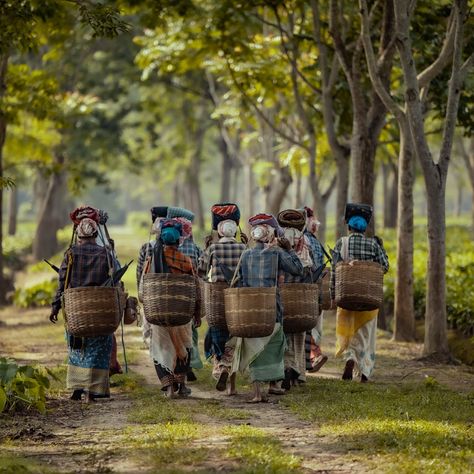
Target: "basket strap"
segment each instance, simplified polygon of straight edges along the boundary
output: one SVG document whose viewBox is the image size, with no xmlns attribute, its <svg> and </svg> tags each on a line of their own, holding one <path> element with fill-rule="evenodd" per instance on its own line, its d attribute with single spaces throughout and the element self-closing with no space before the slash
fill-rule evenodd
<svg viewBox="0 0 474 474">
<path fill-rule="evenodd" d="M 242 259 L 244 252 L 242 252 L 239 259 L 238 263 L 234 272 L 234 275 L 231 282 L 229 287 L 232 288 L 238 278 L 238 274 L 241 264 Z"/>
<path fill-rule="evenodd" d="M 342 237 L 341 242 L 342 240 L 341 251 L 341 256 L 344 262 L 349 260 L 349 237 L 347 236 L 344 237 Z"/>
</svg>

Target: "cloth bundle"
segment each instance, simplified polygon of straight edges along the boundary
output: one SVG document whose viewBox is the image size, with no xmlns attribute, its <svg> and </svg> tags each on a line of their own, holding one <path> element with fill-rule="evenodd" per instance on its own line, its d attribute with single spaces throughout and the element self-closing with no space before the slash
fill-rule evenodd
<svg viewBox="0 0 474 474">
<path fill-rule="evenodd" d="M 217 230 L 218 224 L 222 221 L 227 220 L 231 220 L 235 221 L 237 225 L 239 224 L 241 213 L 240 215 L 240 210 L 236 204 L 232 203 L 219 203 L 214 205 L 211 209 L 212 217 L 212 226 L 213 230 Z"/>
<path fill-rule="evenodd" d="M 282 237 L 284 234 L 283 230 L 278 223 L 276 218 L 270 214 L 260 213 L 250 218 L 248 222 L 252 226 L 262 225 L 262 224 L 271 226 L 275 229 L 275 233 L 277 237 Z"/>
<path fill-rule="evenodd" d="M 370 222 L 373 212 L 372 206 L 366 204 L 358 203 L 347 203 L 345 210 L 345 222 L 348 223 L 351 217 L 358 216 L 362 217 L 368 224 Z"/>
<path fill-rule="evenodd" d="M 166 217 L 169 218 L 176 218 L 181 217 L 187 219 L 192 222 L 193 222 L 195 217 L 194 213 L 184 208 L 178 207 L 168 207 L 167 209 L 167 213 Z"/>
<path fill-rule="evenodd" d="M 166 218 L 167 216 L 168 210 L 168 206 L 156 206 L 151 208 L 150 213 L 151 211 L 152 222 L 153 220 L 154 223 L 157 218 Z"/>
<path fill-rule="evenodd" d="M 302 232 L 306 224 L 306 219 L 305 212 L 299 210 L 293 209 L 282 210 L 278 215 L 278 223 L 283 227 L 287 227 L 294 228 Z"/>
<path fill-rule="evenodd" d="M 82 219 L 87 218 L 93 220 L 98 225 L 100 218 L 99 210 L 90 206 L 80 206 L 70 213 L 70 217 L 75 226 L 79 225 Z"/>
</svg>

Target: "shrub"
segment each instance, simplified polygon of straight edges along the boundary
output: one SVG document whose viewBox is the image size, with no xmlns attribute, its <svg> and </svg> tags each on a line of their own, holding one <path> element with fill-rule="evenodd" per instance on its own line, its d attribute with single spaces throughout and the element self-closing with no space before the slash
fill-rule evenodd
<svg viewBox="0 0 474 474">
<path fill-rule="evenodd" d="M 141 211 L 132 211 L 127 214 L 126 225 L 127 227 L 138 230 L 149 230 L 151 225 L 151 218 L 149 212 Z"/>
<path fill-rule="evenodd" d="M 53 278 L 26 288 L 16 289 L 13 300 L 15 305 L 22 308 L 40 307 L 44 307 L 49 305 L 54 297 L 57 289 L 57 278 Z"/>
<path fill-rule="evenodd" d="M 474 246 L 467 226 L 448 226 L 446 244 L 446 300 L 449 327 L 458 329 L 466 334 L 474 334 Z M 414 267 L 414 296 L 415 314 L 418 320 L 424 317 L 426 303 L 426 275 L 428 256 L 428 248 L 426 238 L 426 228 L 418 225 L 415 229 Z M 395 231 L 384 231 L 384 242 L 390 261 L 391 269 L 384 279 L 384 297 L 386 305 L 393 308 L 394 300 L 394 287 L 396 271 L 396 242 Z"/>
<path fill-rule="evenodd" d="M 47 368 L 41 367 L 35 367 L 27 365 L 23 366 L 19 366 L 12 360 L 5 358 L 0 358 L 0 412 L 7 411 L 17 411 L 34 408 L 42 413 L 45 411 L 46 391 L 50 385 L 48 375 L 55 377 Z"/>
<path fill-rule="evenodd" d="M 5 236 L 3 243 L 3 254 L 6 267 L 12 270 L 17 271 L 22 269 L 24 265 L 24 259 L 32 250 L 32 237 L 27 235 L 20 235 L 13 236 Z"/>
</svg>

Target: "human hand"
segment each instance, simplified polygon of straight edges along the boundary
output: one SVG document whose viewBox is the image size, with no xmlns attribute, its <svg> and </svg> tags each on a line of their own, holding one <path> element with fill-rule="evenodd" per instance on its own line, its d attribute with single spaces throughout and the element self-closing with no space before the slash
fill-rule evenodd
<svg viewBox="0 0 474 474">
<path fill-rule="evenodd" d="M 58 320 L 58 316 L 56 312 L 52 311 L 49 317 L 50 323 L 51 321 L 54 325 Z"/>
<path fill-rule="evenodd" d="M 281 237 L 277 239 L 278 245 L 287 252 L 291 250 L 291 244 L 288 239 L 284 237 Z"/>
</svg>

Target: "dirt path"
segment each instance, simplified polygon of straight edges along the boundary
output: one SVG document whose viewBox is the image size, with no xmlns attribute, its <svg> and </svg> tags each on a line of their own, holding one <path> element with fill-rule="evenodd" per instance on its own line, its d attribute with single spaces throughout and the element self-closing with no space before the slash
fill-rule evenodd
<svg viewBox="0 0 474 474">
<path fill-rule="evenodd" d="M 161 441 L 159 453 L 174 459 L 168 471 L 164 467 L 161 458 L 150 465 L 149 451 L 134 449 L 142 443 L 147 444 L 151 432 L 160 439 L 160 430 L 166 430 L 166 425 L 134 420 L 136 405 L 135 390 L 121 386 L 112 389 L 112 400 L 89 405 L 69 401 L 67 393 L 63 390 L 48 403 L 48 411 L 46 415 L 27 414 L 0 417 L 0 457 L 18 456 L 43 467 L 22 472 L 45 472 L 48 467 L 54 472 L 182 472 L 190 471 L 211 472 L 233 472 L 242 470 L 238 457 L 228 455 L 233 440 L 227 429 L 244 425 L 256 429 L 270 440 L 277 440 L 283 453 L 302 458 L 300 472 L 364 472 L 367 468 L 349 455 L 332 440 L 318 434 L 318 426 L 301 421 L 274 396 L 268 404 L 249 405 L 245 401 L 248 394 L 242 393 L 234 397 L 228 397 L 209 388 L 202 383 L 192 384 L 192 396 L 188 399 L 173 401 L 165 410 L 192 413 L 193 426 L 200 427 L 196 435 L 184 441 L 186 452 L 196 453 L 194 461 L 180 464 L 180 450 Z M 11 307 L 0 311 L 0 354 L 12 357 L 22 362 L 39 362 L 53 367 L 63 363 L 66 356 L 63 328 L 47 323 L 47 310 L 18 311 Z M 386 383 L 404 383 L 409 380 L 420 380 L 428 375 L 436 376 L 439 381 L 462 391 L 472 390 L 474 386 L 474 372 L 468 367 L 429 366 L 414 360 L 421 347 L 415 344 L 393 344 L 385 335 L 380 335 L 376 381 Z M 140 340 L 140 328 L 127 328 L 126 338 L 131 362 L 130 369 L 140 376 L 139 387 L 147 390 L 148 396 L 159 396 L 159 385 L 154 369 Z M 340 378 L 341 364 L 331 360 L 316 377 Z M 324 345 L 332 348 L 334 324 L 329 317 Z M 0 472 L 19 472 L 17 469 L 0 468 Z M 220 416 L 212 416 L 212 409 L 219 409 Z"/>
</svg>

